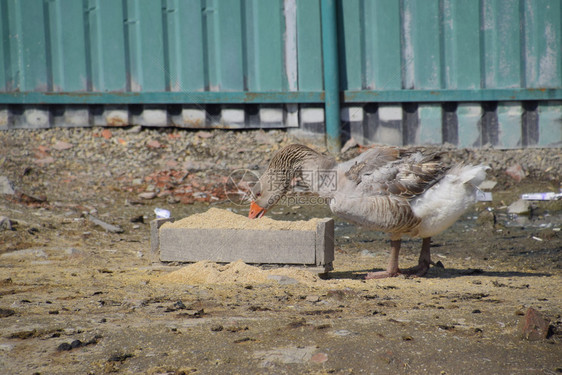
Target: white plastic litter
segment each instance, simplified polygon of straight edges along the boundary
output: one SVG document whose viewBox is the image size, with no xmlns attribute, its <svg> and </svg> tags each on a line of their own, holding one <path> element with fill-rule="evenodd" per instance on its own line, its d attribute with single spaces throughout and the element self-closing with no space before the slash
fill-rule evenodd
<svg viewBox="0 0 562 375">
<path fill-rule="evenodd" d="M 476 193 L 476 197 L 477 201 L 486 202 L 490 202 L 493 200 L 492 197 L 492 193 L 490 192 L 486 192 L 479 190 L 477 190 Z"/>
<path fill-rule="evenodd" d="M 167 211 L 169 210 L 159 208 L 155 208 L 154 211 L 156 215 L 156 218 L 163 218 L 167 219 L 170 218 L 170 211 Z"/>
<path fill-rule="evenodd" d="M 557 200 L 562 198 L 562 193 L 549 192 L 546 192 L 542 193 L 534 193 L 522 194 L 521 199 L 525 200 L 544 201 Z"/>
</svg>

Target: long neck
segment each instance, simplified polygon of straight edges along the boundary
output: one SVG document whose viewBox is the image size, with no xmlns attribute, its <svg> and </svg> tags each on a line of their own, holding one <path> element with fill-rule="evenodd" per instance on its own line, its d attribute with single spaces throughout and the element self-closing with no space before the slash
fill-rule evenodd
<svg viewBox="0 0 562 375">
<path fill-rule="evenodd" d="M 301 177 L 304 183 L 308 186 L 310 190 L 323 196 L 332 196 L 337 184 L 337 180 L 335 167 L 336 163 L 333 158 L 320 154 L 314 150 L 302 145 L 291 145 L 279 151 L 270 162 L 269 169 L 283 175 L 283 179 L 287 182 L 286 189 L 288 189 L 293 178 L 297 177 Z"/>
</svg>

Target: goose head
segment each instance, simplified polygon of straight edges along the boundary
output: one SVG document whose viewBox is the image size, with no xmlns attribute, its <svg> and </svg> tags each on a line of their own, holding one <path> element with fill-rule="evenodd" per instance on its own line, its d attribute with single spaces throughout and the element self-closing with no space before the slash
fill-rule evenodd
<svg viewBox="0 0 562 375">
<path fill-rule="evenodd" d="M 291 180 L 290 171 L 282 171 L 270 170 L 268 169 L 260 178 L 259 182 L 252 188 L 252 195 L 253 199 L 250 206 L 249 218 L 260 218 L 286 194 L 289 189 L 289 185 Z"/>
<path fill-rule="evenodd" d="M 283 148 L 276 153 L 271 160 L 267 169 L 252 190 L 252 196 L 254 199 L 251 203 L 248 218 L 260 218 L 286 194 L 290 190 L 292 181 L 301 174 L 303 166 L 306 162 L 316 157 L 320 154 L 306 146 L 294 144 Z"/>
</svg>

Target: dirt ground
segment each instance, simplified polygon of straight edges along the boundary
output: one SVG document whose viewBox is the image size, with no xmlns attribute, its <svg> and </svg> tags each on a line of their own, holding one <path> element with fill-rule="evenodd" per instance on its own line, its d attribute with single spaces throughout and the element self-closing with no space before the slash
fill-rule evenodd
<svg viewBox="0 0 562 375">
<path fill-rule="evenodd" d="M 363 230 L 336 219 L 336 257 L 333 271 L 322 276 L 297 267 L 258 267 L 237 262 L 225 266 L 206 261 L 188 265 L 153 265 L 149 260 L 150 245 L 149 224 L 155 207 L 168 208 L 176 219 L 217 206 L 245 214 L 249 208 L 230 203 L 221 196 L 221 185 L 231 169 L 264 167 L 273 150 L 293 140 L 282 132 L 171 132 L 116 129 L 108 136 L 97 129 L 0 132 L 0 175 L 9 180 L 14 192 L 0 195 L 0 256 L 0 374 L 79 374 L 83 373 L 212 374 L 551 374 L 562 373 L 562 208 L 559 202 L 535 202 L 531 215 L 509 216 L 506 208 L 523 193 L 560 191 L 560 149 L 503 152 L 497 150 L 453 151 L 457 158 L 491 161 L 494 201 L 479 203 L 449 230 L 433 239 L 432 252 L 434 261 L 440 261 L 444 268 L 432 267 L 426 277 L 362 280 L 366 272 L 386 267 L 389 241 L 383 234 Z M 325 206 L 302 205 L 276 208 L 268 216 L 283 220 L 299 220 L 331 215 Z M 547 337 L 531 340 L 523 338 L 522 320 L 529 307 L 537 310 L 548 322 Z M 421 240 L 404 239 L 401 266 L 416 264 Z M 520 182 L 506 175 L 505 170 L 518 161 L 525 172 Z M 117 234 L 95 224 L 92 216 L 123 229 Z"/>
</svg>

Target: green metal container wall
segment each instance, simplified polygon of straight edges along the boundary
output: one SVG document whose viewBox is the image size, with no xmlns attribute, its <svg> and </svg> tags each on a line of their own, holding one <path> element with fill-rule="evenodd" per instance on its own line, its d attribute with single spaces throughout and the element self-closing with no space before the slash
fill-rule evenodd
<svg viewBox="0 0 562 375">
<path fill-rule="evenodd" d="M 146 0 L 1 0 L 0 5 L 2 47 L 0 51 L 0 92 L 13 92 L 191 92 L 219 91 L 230 92 L 283 92 L 292 90 L 318 92 L 323 91 L 320 11 L 319 0 L 295 0 L 297 77 L 287 75 L 285 39 L 285 0 L 166 0 L 162 1 Z M 429 90 L 448 90 L 452 96 L 436 100 L 482 99 L 482 95 L 475 93 L 484 89 L 514 89 L 515 94 L 526 88 L 561 89 L 562 83 L 561 0 L 347 0 L 339 2 L 341 87 L 345 91 L 366 91 L 364 98 L 347 98 L 347 102 L 368 99 L 368 90 L 390 91 L 376 101 L 411 101 L 415 99 L 406 90 L 416 91 L 416 100 L 428 101 Z M 536 99 L 529 93 L 521 94 L 521 99 Z M 224 102 L 237 101 L 225 95 Z"/>
<path fill-rule="evenodd" d="M 2 45 L 0 49 L 0 92 L 139 92 L 270 91 L 282 92 L 287 90 L 288 84 L 283 61 L 285 23 L 282 0 L 253 1 L 233 0 L 192 0 L 188 1 L 174 0 L 83 0 L 0 0 L 0 12 Z M 303 85 L 322 90 L 322 80 L 316 67 L 321 63 L 319 41 L 319 23 L 317 2 L 312 1 L 310 6 L 302 5 L 303 28 L 310 27 L 313 35 L 302 34 L 306 40 L 300 41 L 302 59 L 310 63 L 301 63 Z M 61 96 L 61 102 L 70 102 L 69 98 Z M 309 18 L 316 19 L 315 23 L 308 23 Z M 313 48 L 305 48 L 309 43 Z"/>
<path fill-rule="evenodd" d="M 46 119 L 40 126 L 50 126 L 57 104 L 85 116 L 88 125 L 140 123 L 149 125 L 202 126 L 210 122 L 229 128 L 228 118 L 213 113 L 231 108 L 244 112 L 233 127 L 262 127 L 260 109 L 276 108 L 283 112 L 269 126 L 323 129 L 326 79 L 322 44 L 327 25 L 322 25 L 322 6 L 328 0 L 0 0 L 0 127 L 18 127 L 20 112 L 36 106 Z M 448 142 L 467 147 L 489 143 L 502 147 L 562 144 L 562 131 L 562 0 L 336 0 L 338 47 L 342 118 L 366 140 L 397 144 Z M 142 108 L 166 111 L 155 123 L 142 119 Z M 103 105 L 104 115 L 86 114 L 90 105 Z M 106 120 L 112 110 L 121 111 L 116 122 Z M 181 113 L 168 110 L 168 105 L 179 106 Z M 141 106 L 140 114 L 130 109 L 129 105 Z M 220 105 L 210 110 L 206 105 Z"/>
<path fill-rule="evenodd" d="M 562 17 L 561 0 L 483 0 L 479 1 L 447 0 L 346 0 L 341 3 L 341 32 L 340 37 L 341 51 L 342 87 L 349 91 L 374 91 L 416 90 L 416 100 L 429 100 L 423 96 L 431 96 L 430 90 L 445 90 L 443 100 L 474 100 L 483 99 L 473 90 L 494 89 L 513 89 L 518 92 L 523 88 L 547 88 L 559 90 L 562 86 L 562 50 L 561 25 Z M 385 100 L 392 95 L 398 99 L 400 95 L 381 93 L 378 100 Z M 369 98 L 367 93 L 360 98 L 351 99 L 357 101 Z M 402 92 L 403 100 L 408 101 L 408 93 Z M 520 99 L 527 99 L 524 93 Z"/>
</svg>

